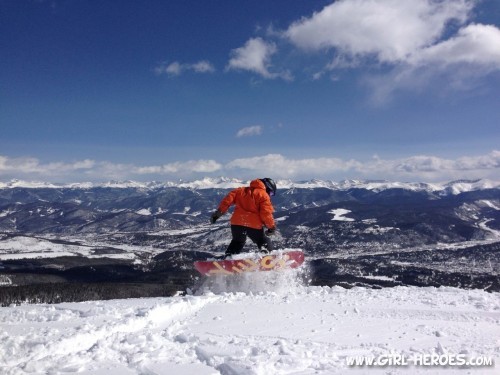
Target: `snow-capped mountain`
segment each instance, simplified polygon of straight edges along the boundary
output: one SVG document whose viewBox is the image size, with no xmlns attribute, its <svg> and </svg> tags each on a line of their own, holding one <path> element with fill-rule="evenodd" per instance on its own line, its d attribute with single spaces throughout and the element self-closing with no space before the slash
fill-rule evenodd
<svg viewBox="0 0 500 375">
<path fill-rule="evenodd" d="M 274 241 L 279 248 L 302 248 L 312 269 L 312 283 L 324 285 L 446 285 L 500 290 L 499 276 L 500 224 L 500 184 L 490 181 L 456 181 L 444 184 L 408 183 L 377 181 L 348 181 L 338 182 L 314 180 L 304 182 L 278 181 L 279 192 L 273 199 L 279 232 Z M 229 189 L 248 183 L 228 178 L 206 179 L 193 182 L 153 183 L 117 182 L 104 184 L 32 185 L 14 181 L 0 189 L 0 283 L 22 285 L 38 282 L 74 281 L 81 282 L 108 281 L 155 283 L 159 280 L 170 280 L 172 289 L 186 287 L 197 274 L 192 270 L 192 259 L 223 253 L 230 239 L 229 215 L 225 215 L 214 225 L 209 225 L 209 217 Z M 246 249 L 254 250 L 250 242 Z"/>
<path fill-rule="evenodd" d="M 315 179 L 306 181 L 276 180 L 279 189 L 307 188 L 325 188 L 335 190 L 344 190 L 356 188 L 377 191 L 392 189 L 402 189 L 416 191 L 443 192 L 441 194 L 457 194 L 470 191 L 499 188 L 500 182 L 485 179 L 481 180 L 460 180 L 444 183 L 395 182 L 379 180 L 346 180 L 339 182 L 328 180 Z M 132 188 L 155 189 L 176 187 L 194 189 L 227 189 L 247 185 L 249 181 L 239 179 L 222 177 L 212 178 L 207 177 L 200 180 L 190 181 L 147 182 L 129 181 L 111 181 L 103 183 L 95 183 L 89 182 L 60 184 L 34 181 L 13 180 L 6 182 L 0 182 L 0 189 L 13 188 L 50 188 L 57 189 L 66 188 L 81 189 L 104 188 Z"/>
<path fill-rule="evenodd" d="M 279 224 L 285 245 L 305 247 L 309 251 L 320 252 L 359 242 L 385 247 L 390 246 L 405 247 L 443 242 L 450 243 L 499 237 L 498 209 L 500 205 L 500 185 L 490 181 L 459 181 L 441 185 L 394 183 L 369 181 L 344 181 L 340 183 L 314 180 L 307 182 L 278 181 L 279 193 L 273 199 Z M 147 232 L 151 234 L 169 234 L 173 230 L 190 229 L 196 231 L 196 227 L 206 230 L 203 226 L 227 190 L 246 183 L 232 179 L 205 179 L 200 181 L 169 184 L 110 183 L 101 185 L 35 186 L 23 187 L 17 184 L 0 189 L 0 231 L 16 234 L 55 234 L 62 235 L 89 234 L 93 235 Z M 346 220 L 339 220 L 332 212 L 337 209 L 347 210 Z M 310 231 L 325 232 L 317 236 L 320 241 L 314 248 Z M 310 238 L 305 241 L 297 241 L 308 232 Z M 331 236 L 329 241 L 324 240 L 324 235 Z"/>
</svg>

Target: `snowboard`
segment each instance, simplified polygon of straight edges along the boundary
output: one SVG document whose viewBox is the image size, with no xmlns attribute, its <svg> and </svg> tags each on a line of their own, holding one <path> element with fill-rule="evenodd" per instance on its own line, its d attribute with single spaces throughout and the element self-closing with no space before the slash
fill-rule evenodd
<svg viewBox="0 0 500 375">
<path fill-rule="evenodd" d="M 304 261 L 304 253 L 300 250 L 285 250 L 281 251 L 274 251 L 269 254 L 265 254 L 251 253 L 234 255 L 231 259 L 215 260 L 195 261 L 194 265 L 198 272 L 204 275 L 210 276 L 215 275 L 231 275 L 249 272 L 266 271 L 289 269 L 299 267 Z"/>
</svg>

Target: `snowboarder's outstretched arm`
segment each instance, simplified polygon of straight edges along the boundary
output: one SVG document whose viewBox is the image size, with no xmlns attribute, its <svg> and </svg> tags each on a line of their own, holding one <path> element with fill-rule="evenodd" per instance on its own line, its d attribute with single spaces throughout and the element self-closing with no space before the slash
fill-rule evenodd
<svg viewBox="0 0 500 375">
<path fill-rule="evenodd" d="M 236 188 L 235 190 L 231 191 L 221 202 L 218 209 L 211 215 L 211 219 L 210 220 L 213 225 L 221 216 L 225 214 L 231 205 L 234 204 L 237 190 Z"/>
</svg>

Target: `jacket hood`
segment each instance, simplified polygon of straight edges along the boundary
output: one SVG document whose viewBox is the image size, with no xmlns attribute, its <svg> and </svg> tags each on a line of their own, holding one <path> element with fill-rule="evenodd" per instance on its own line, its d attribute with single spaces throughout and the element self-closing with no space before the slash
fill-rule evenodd
<svg viewBox="0 0 500 375">
<path fill-rule="evenodd" d="M 266 187 L 264 183 L 259 179 L 256 179 L 252 181 L 251 180 L 250 187 L 256 189 L 261 189 L 266 190 Z"/>
</svg>

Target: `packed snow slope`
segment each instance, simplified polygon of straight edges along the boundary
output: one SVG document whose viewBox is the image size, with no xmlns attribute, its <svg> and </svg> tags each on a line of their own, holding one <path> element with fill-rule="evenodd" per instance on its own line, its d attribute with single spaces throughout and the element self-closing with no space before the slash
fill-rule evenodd
<svg viewBox="0 0 500 375">
<path fill-rule="evenodd" d="M 495 374 L 500 366 L 500 294 L 476 290 L 464 290 L 452 288 L 433 288 L 401 287 L 378 289 L 302 286 L 295 270 L 280 273 L 248 274 L 244 276 L 212 278 L 187 295 L 167 298 L 138 299 L 43 305 L 20 305 L 0 309 L 0 373 L 9 375 L 18 374 L 161 374 L 344 374 L 348 373 L 435 374 Z M 488 356 L 497 362 L 496 367 L 427 367 L 423 366 L 349 367 L 346 363 L 351 356 L 381 357 L 394 354 L 408 356 L 419 354 L 462 355 L 468 358 Z"/>
</svg>

